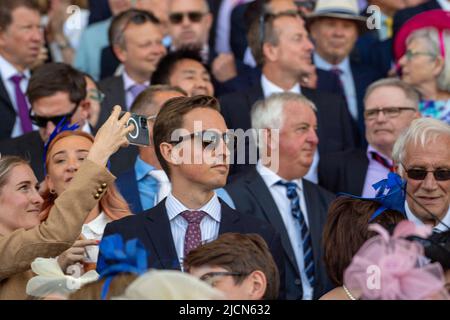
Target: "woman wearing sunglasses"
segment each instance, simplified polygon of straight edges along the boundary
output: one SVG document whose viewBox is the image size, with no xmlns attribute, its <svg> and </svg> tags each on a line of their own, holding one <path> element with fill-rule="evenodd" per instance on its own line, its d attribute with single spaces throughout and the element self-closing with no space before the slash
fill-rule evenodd
<svg viewBox="0 0 450 320">
<path fill-rule="evenodd" d="M 57 256 L 72 246 L 79 236 L 84 222 L 88 216 L 97 205 L 107 189 L 113 183 L 114 178 L 105 167 L 110 156 L 117 151 L 120 146 L 128 145 L 126 135 L 133 130 L 132 126 L 124 127 L 129 117 L 128 113 L 119 120 L 120 107 L 116 106 L 108 120 L 99 130 L 95 140 L 85 157 L 86 159 L 77 171 L 66 190 L 62 192 L 52 207 L 45 222 L 40 223 L 40 214 L 43 200 L 38 191 L 38 182 L 27 162 L 17 157 L 1 157 L 0 162 L 0 299 L 26 299 L 25 288 L 27 282 L 33 275 L 30 269 L 31 262 L 37 257 L 50 257 Z"/>
</svg>

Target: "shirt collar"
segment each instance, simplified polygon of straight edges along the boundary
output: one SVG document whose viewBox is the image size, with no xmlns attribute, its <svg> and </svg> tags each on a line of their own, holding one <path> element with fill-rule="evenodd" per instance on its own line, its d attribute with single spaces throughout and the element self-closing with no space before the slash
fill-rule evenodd
<svg viewBox="0 0 450 320">
<path fill-rule="evenodd" d="M 350 60 L 348 56 L 340 63 L 336 65 L 334 65 L 330 63 L 324 59 L 316 52 L 314 52 L 314 63 L 318 69 L 329 70 L 336 67 L 340 69 L 344 74 L 349 72 L 351 70 L 350 65 Z"/>
<path fill-rule="evenodd" d="M 133 80 L 127 73 L 124 68 L 122 75 L 124 83 L 124 88 L 126 92 L 133 86 L 137 84 L 139 84 Z M 143 83 L 144 85 L 149 86 L 150 82 L 148 81 L 147 81 Z"/>
<path fill-rule="evenodd" d="M 166 199 L 166 209 L 170 208 L 174 210 L 167 210 L 168 215 L 170 222 L 174 219 L 184 211 L 193 211 L 193 210 L 206 212 L 211 218 L 220 223 L 221 217 L 221 205 L 217 196 L 215 192 L 214 192 L 213 196 L 205 205 L 198 209 L 192 209 L 188 208 L 182 203 L 170 192 Z"/>
<path fill-rule="evenodd" d="M 415 224 L 419 226 L 424 225 L 424 223 L 412 213 L 411 209 L 410 209 L 407 201 L 405 201 L 405 210 L 407 219 Z M 446 214 L 442 220 L 443 221 L 445 225 L 450 226 L 450 206 Z M 433 229 L 438 231 L 441 232 L 447 231 L 447 228 L 441 223 L 437 224 Z"/>
<path fill-rule="evenodd" d="M 142 160 L 139 155 L 138 155 L 135 162 L 135 169 L 136 177 L 137 181 L 139 181 L 145 177 L 149 172 L 155 169 L 156 168 Z"/>
<path fill-rule="evenodd" d="M 370 162 L 372 159 L 371 151 L 376 153 L 382 157 L 386 160 L 388 161 L 388 163 L 392 165 L 393 164 L 393 160 L 389 157 L 385 155 L 377 150 L 371 145 L 369 143 L 367 150 L 367 156 Z"/>
<path fill-rule="evenodd" d="M 112 221 L 104 212 L 101 212 L 95 219 L 88 223 L 83 225 L 83 231 L 86 229 L 90 230 L 90 231 L 96 235 L 100 236 L 103 234 L 106 224 Z"/>
<path fill-rule="evenodd" d="M 8 61 L 2 56 L 0 54 L 0 66 L 1 74 L 4 81 L 8 80 L 13 76 L 17 74 L 23 74 L 28 80 L 30 77 L 30 70 L 28 69 L 21 73 Z"/>
<path fill-rule="evenodd" d="M 256 168 L 258 172 L 268 187 L 269 188 L 273 187 L 275 185 L 281 180 L 286 181 L 286 180 L 282 178 L 277 174 L 267 167 L 262 164 L 261 160 L 258 160 L 257 166 Z M 295 179 L 291 181 L 296 183 L 300 192 L 303 188 L 303 184 L 302 179 Z"/>
<path fill-rule="evenodd" d="M 269 97 L 271 94 L 275 93 L 279 93 L 286 92 L 287 91 L 283 89 L 279 87 L 269 80 L 267 78 L 264 74 L 262 74 L 261 79 L 261 84 L 265 98 Z M 296 83 L 291 89 L 287 90 L 289 92 L 300 94 L 301 94 L 301 88 L 299 84 L 300 83 Z"/>
</svg>

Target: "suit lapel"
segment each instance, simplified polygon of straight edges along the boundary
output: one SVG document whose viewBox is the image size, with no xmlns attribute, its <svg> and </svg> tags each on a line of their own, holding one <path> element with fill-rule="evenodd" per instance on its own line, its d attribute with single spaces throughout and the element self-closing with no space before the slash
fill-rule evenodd
<svg viewBox="0 0 450 320">
<path fill-rule="evenodd" d="M 151 242 L 152 242 L 155 253 L 158 257 L 163 269 L 181 269 L 180 266 L 176 250 L 165 205 L 165 200 L 163 200 L 153 209 L 147 211 L 143 214 L 147 215 L 145 221 L 146 225 L 145 229 Z"/>
<path fill-rule="evenodd" d="M 362 195 L 363 190 L 366 176 L 368 168 L 368 160 L 365 152 L 359 150 L 356 152 L 352 153 L 345 165 L 346 165 L 345 173 L 346 177 L 345 177 L 349 187 L 350 193 L 357 195 Z"/>
<path fill-rule="evenodd" d="M 255 198 L 263 211 L 266 219 L 278 232 L 280 235 L 284 250 L 290 262 L 294 267 L 297 273 L 299 273 L 299 269 L 296 262 L 294 252 L 283 221 L 273 198 L 263 179 L 255 169 L 245 179 L 247 189 Z"/>
<path fill-rule="evenodd" d="M 226 205 L 225 205 L 221 199 L 218 200 L 221 202 L 221 220 L 219 230 L 219 234 L 221 234 L 229 232 L 236 232 L 236 228 L 234 226 L 239 220 L 239 215 L 232 211 L 233 210 Z"/>
<path fill-rule="evenodd" d="M 7 92 L 4 84 L 2 80 L 0 78 L 0 100 L 2 100 L 5 105 L 9 107 L 13 112 L 14 110 L 12 104 L 12 103 L 9 96 Z"/>
</svg>

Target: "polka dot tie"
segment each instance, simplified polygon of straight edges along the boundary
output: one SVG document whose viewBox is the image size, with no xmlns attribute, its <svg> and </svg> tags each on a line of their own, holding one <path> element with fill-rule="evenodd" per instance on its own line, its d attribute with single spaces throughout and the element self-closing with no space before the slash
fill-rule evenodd
<svg viewBox="0 0 450 320">
<path fill-rule="evenodd" d="M 186 257 L 189 252 L 199 246 L 201 242 L 201 233 L 200 224 L 202 220 L 206 215 L 206 212 L 202 211 L 185 211 L 180 214 L 188 223 L 188 225 L 185 236 L 184 245 L 184 257 Z"/>
</svg>

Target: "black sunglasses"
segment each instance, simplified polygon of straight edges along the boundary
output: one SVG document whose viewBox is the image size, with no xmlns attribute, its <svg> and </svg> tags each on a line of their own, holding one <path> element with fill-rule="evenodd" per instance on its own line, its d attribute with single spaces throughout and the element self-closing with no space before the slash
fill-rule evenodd
<svg viewBox="0 0 450 320">
<path fill-rule="evenodd" d="M 180 12 L 172 13 L 169 15 L 169 19 L 172 24 L 180 24 L 183 20 L 186 15 L 190 21 L 196 23 L 200 22 L 203 17 L 206 13 L 205 13 L 198 11 L 190 11 L 184 13 Z"/>
<path fill-rule="evenodd" d="M 33 124 L 41 128 L 45 128 L 46 127 L 48 122 L 50 121 L 51 122 L 56 126 L 65 118 L 67 122 L 70 122 L 71 118 L 74 114 L 78 108 L 79 104 L 78 102 L 73 110 L 69 113 L 52 117 L 45 117 L 39 116 L 34 113 L 33 109 L 30 109 L 29 114 L 30 119 Z"/>
<path fill-rule="evenodd" d="M 409 178 L 415 180 L 424 180 L 429 172 L 432 172 L 436 181 L 445 181 L 450 180 L 450 170 L 448 169 L 439 169 L 432 171 L 434 170 L 416 169 L 406 169 L 406 167 L 402 164 L 401 164 L 405 170 Z"/>
<path fill-rule="evenodd" d="M 201 131 L 192 133 L 188 135 L 179 137 L 178 141 L 171 141 L 172 144 L 178 144 L 186 140 L 193 139 L 191 138 L 197 139 L 201 139 L 203 149 L 209 147 L 214 148 L 218 146 L 220 139 L 222 139 L 229 148 L 235 141 L 235 135 L 230 132 L 220 133 L 215 131 L 209 130 Z"/>
</svg>

